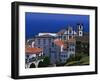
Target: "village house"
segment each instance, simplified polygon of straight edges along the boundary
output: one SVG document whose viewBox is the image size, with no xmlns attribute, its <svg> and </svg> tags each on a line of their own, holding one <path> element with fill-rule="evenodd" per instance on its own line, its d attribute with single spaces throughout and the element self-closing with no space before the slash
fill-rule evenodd
<svg viewBox="0 0 100 81">
<path fill-rule="evenodd" d="M 25 54 L 26 52 L 25 57 L 26 63 L 25 68 L 31 68 L 32 65 L 35 65 L 35 67 L 38 67 L 39 62 L 42 61 L 43 61 L 42 56 L 43 56 L 43 52 L 42 48 L 34 47 L 34 46 L 33 44 L 30 48 L 30 46 L 26 46 L 25 49 Z"/>
</svg>

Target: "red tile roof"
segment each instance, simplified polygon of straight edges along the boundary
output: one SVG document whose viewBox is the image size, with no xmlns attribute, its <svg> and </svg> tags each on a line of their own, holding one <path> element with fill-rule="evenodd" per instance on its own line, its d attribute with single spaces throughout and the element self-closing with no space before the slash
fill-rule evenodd
<svg viewBox="0 0 100 81">
<path fill-rule="evenodd" d="M 26 53 L 31 54 L 38 54 L 42 52 L 43 50 L 41 48 L 33 47 L 35 48 L 31 47 L 26 47 L 25 50 Z"/>
<path fill-rule="evenodd" d="M 61 46 L 64 45 L 64 41 L 57 39 L 55 39 L 54 42 L 57 46 Z"/>
</svg>

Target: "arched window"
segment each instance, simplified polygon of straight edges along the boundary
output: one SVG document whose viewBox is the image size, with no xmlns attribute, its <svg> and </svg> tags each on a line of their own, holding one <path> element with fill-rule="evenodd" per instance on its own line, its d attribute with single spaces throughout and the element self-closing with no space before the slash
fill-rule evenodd
<svg viewBox="0 0 100 81">
<path fill-rule="evenodd" d="M 71 37 L 73 36 L 69 36 L 69 39 L 73 38 Z"/>
</svg>

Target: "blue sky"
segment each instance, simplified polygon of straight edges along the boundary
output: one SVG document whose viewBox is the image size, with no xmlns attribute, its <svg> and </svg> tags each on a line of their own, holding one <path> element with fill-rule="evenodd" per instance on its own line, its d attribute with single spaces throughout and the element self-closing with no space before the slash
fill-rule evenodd
<svg viewBox="0 0 100 81">
<path fill-rule="evenodd" d="M 84 26 L 84 30 L 85 32 L 89 32 L 89 16 L 87 15 L 79 15 L 65 14 L 58 14 L 44 13 L 40 13 L 26 12 L 25 15 L 25 29 L 26 27 L 25 32 L 26 38 L 31 38 L 35 36 L 33 35 L 36 35 L 40 32 L 58 32 L 59 30 L 67 28 L 68 24 L 69 25 L 73 26 L 76 31 L 76 27 L 77 23 L 82 23 Z"/>
</svg>

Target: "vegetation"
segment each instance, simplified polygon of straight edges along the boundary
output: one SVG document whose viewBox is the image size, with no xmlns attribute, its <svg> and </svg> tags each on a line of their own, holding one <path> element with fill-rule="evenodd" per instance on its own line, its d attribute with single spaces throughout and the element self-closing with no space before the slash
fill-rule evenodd
<svg viewBox="0 0 100 81">
<path fill-rule="evenodd" d="M 83 58 L 79 61 L 84 65 L 89 65 L 89 57 L 88 56 Z"/>
<path fill-rule="evenodd" d="M 89 43 L 85 42 L 77 41 L 76 44 L 76 54 L 71 56 L 66 62 L 65 66 L 69 66 L 82 65 L 89 65 Z"/>
<path fill-rule="evenodd" d="M 80 53 L 82 54 L 76 54 L 74 57 L 74 55 L 69 58 L 66 63 L 65 66 L 69 66 L 82 65 L 89 65 L 89 58 L 88 54 L 84 54 Z"/>
<path fill-rule="evenodd" d="M 89 54 L 89 43 L 78 41 L 76 43 L 76 53 L 82 53 L 90 55 Z"/>
<path fill-rule="evenodd" d="M 82 58 L 80 54 L 76 54 L 78 55 L 71 55 L 69 59 L 68 58 L 67 62 L 74 61 L 78 61 Z"/>
<path fill-rule="evenodd" d="M 48 67 L 50 64 L 50 58 L 48 57 L 44 57 L 43 62 L 40 62 L 38 66 L 39 67 Z"/>
<path fill-rule="evenodd" d="M 40 61 L 38 65 L 38 67 L 44 67 L 44 63 Z"/>
<path fill-rule="evenodd" d="M 56 66 L 64 66 L 66 64 L 64 63 L 57 63 Z"/>
<path fill-rule="evenodd" d="M 44 57 L 44 60 L 43 61 L 46 66 L 50 64 L 50 58 L 48 57 Z"/>
</svg>

